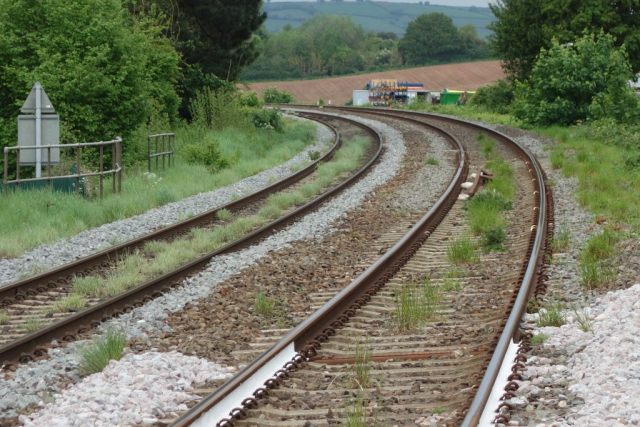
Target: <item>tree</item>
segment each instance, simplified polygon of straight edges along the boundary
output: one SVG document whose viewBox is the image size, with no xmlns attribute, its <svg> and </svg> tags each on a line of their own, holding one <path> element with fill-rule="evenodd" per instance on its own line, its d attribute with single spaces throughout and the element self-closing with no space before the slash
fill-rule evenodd
<svg viewBox="0 0 640 427">
<path fill-rule="evenodd" d="M 3 144 L 14 145 L 16 130 L 15 120 L 21 105 L 36 81 L 41 82 L 61 118 L 61 136 L 64 142 L 84 142 L 114 139 L 117 135 L 123 137 L 127 149 L 128 137 L 154 114 L 160 114 L 171 119 L 175 118 L 179 100 L 173 87 L 179 76 L 178 54 L 163 35 L 163 15 L 142 15 L 134 19 L 123 6 L 121 0 L 75 0 L 71 2 L 39 0 L 0 0 L 0 120 L 0 138 Z"/>
<path fill-rule="evenodd" d="M 561 44 L 557 39 L 553 39 L 549 50 L 542 49 L 538 59 L 534 64 L 529 79 L 523 83 L 517 82 L 514 115 L 529 124 L 544 126 L 554 124 L 567 126 L 589 119 L 611 118 L 621 122 L 632 122 L 638 118 L 638 100 L 627 82 L 633 75 L 625 49 L 615 47 L 615 38 L 602 32 L 597 36 L 586 34 L 571 44 Z"/>
<path fill-rule="evenodd" d="M 548 0 L 542 1 L 520 0 L 497 0 L 490 7 L 497 20 L 488 25 L 493 32 L 490 38 L 494 50 L 502 57 L 504 70 L 512 80 L 524 80 L 530 73 L 536 57 L 542 48 L 549 48 L 554 37 L 561 43 L 571 42 L 586 30 L 590 32 L 602 30 L 606 33 L 612 34 L 616 39 L 616 46 L 626 45 L 631 59 L 631 64 L 634 72 L 640 71 L 640 9 L 637 0 L 618 0 L 614 1 L 592 0 Z"/>
<path fill-rule="evenodd" d="M 457 29 L 450 18 L 441 13 L 421 14 L 414 20 L 409 23 L 404 36 L 399 40 L 398 49 L 402 56 L 404 62 L 408 64 L 418 65 L 434 59 L 441 60 L 447 59 L 450 55 L 461 52 L 460 43 L 460 37 Z"/>
</svg>

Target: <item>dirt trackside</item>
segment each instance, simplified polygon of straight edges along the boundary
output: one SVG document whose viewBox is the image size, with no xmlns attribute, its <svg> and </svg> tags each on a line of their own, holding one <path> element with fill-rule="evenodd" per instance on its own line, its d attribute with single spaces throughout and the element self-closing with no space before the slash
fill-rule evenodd
<svg viewBox="0 0 640 427">
<path fill-rule="evenodd" d="M 250 89 L 257 91 L 260 95 L 264 89 L 270 86 L 274 86 L 281 90 L 286 90 L 292 93 L 296 101 L 304 103 L 314 103 L 321 97 L 327 102 L 331 100 L 332 105 L 343 105 L 352 98 L 352 89 L 362 89 L 370 79 L 392 78 L 413 83 L 424 83 L 426 89 L 434 91 L 440 91 L 445 87 L 454 90 L 474 90 L 481 86 L 489 84 L 504 76 L 499 61 L 485 61 L 432 66 L 340 77 L 312 80 L 306 80 L 279 82 L 265 82 L 249 84 Z"/>
</svg>

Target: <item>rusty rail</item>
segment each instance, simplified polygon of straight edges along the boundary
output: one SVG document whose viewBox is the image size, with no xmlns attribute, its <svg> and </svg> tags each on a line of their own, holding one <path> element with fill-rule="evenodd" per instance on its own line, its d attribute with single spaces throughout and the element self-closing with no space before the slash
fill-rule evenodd
<svg viewBox="0 0 640 427">
<path fill-rule="evenodd" d="M 308 318 L 296 327 L 278 342 L 216 391 L 177 420 L 173 425 L 182 427 L 193 424 L 199 426 L 224 426 L 232 424 L 232 419 L 242 417 L 247 408 L 255 407 L 258 399 L 266 395 L 267 389 L 272 388 L 300 363 L 316 355 L 317 350 L 325 340 L 354 315 L 356 310 L 381 289 L 385 282 L 397 272 L 419 248 L 442 220 L 455 202 L 460 190 L 460 185 L 466 177 L 468 166 L 465 152 L 460 142 L 448 133 L 433 126 L 420 123 L 435 130 L 447 138 L 458 151 L 456 170 L 445 191 L 427 213 L 412 228 L 406 235 L 361 275 Z"/>
<path fill-rule="evenodd" d="M 103 197 L 103 181 L 105 175 L 112 175 L 112 184 L 114 193 L 121 191 L 122 171 L 122 139 L 118 137 L 111 141 L 70 144 L 64 144 L 37 146 L 26 146 L 4 147 L 4 169 L 3 192 L 6 195 L 9 184 L 15 184 L 19 188 L 21 183 L 47 181 L 48 187 L 51 187 L 51 181 L 56 179 L 75 178 L 76 182 L 76 192 L 79 191 L 81 178 L 96 176 L 100 176 L 100 197 Z M 21 150 L 47 150 L 47 177 L 22 179 L 20 177 L 20 154 Z M 76 154 L 76 173 L 71 175 L 59 176 L 51 177 L 51 149 L 77 149 Z M 80 173 L 80 162 L 82 149 L 86 147 L 99 147 L 99 172 Z M 17 159 L 16 168 L 16 179 L 12 180 L 8 180 L 8 156 L 12 151 L 16 152 Z M 111 145 L 112 157 L 112 166 L 110 170 L 104 170 L 104 148 Z"/>
<path fill-rule="evenodd" d="M 326 192 L 287 215 L 260 228 L 234 242 L 159 277 L 148 281 L 124 293 L 67 317 L 46 327 L 0 347 L 0 365 L 8 366 L 15 361 L 25 362 L 42 355 L 47 351 L 42 347 L 54 339 L 63 340 L 73 340 L 75 334 L 84 332 L 104 321 L 140 306 L 176 286 L 192 273 L 203 268 L 213 257 L 242 249 L 270 235 L 304 215 L 352 184 L 365 174 L 378 159 L 382 151 L 382 140 L 379 134 L 372 129 L 360 123 L 343 118 L 337 118 L 363 129 L 373 137 L 378 146 L 373 158 L 356 173 L 338 186 Z M 330 151 L 306 168 L 254 194 L 168 228 L 101 253 L 91 258 L 92 262 L 102 262 L 110 256 L 119 256 L 151 239 L 162 238 L 181 230 L 190 228 L 199 223 L 195 219 L 206 220 L 223 208 L 236 208 L 243 202 L 256 200 L 315 171 L 319 162 L 329 160 L 340 146 L 339 135 L 333 127 L 336 137 L 335 143 Z M 82 266 L 85 260 L 81 260 L 35 278 L 44 278 L 49 282 L 61 274 L 65 277 L 79 271 L 83 271 Z M 29 279 L 1 289 L 0 291 L 21 292 L 22 286 L 30 285 L 32 293 L 46 289 L 47 285 L 37 285 L 44 289 L 38 290 Z M 320 121 L 321 114 L 316 114 L 315 120 Z"/>
</svg>

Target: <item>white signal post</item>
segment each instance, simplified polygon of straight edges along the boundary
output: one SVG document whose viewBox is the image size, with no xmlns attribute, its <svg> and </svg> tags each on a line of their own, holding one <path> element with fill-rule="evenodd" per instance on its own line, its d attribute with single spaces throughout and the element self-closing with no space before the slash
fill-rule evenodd
<svg viewBox="0 0 640 427">
<path fill-rule="evenodd" d="M 35 118 L 36 122 L 35 131 L 35 144 L 37 148 L 36 151 L 36 178 L 41 178 L 41 164 L 42 156 L 41 149 L 42 131 L 41 104 L 41 96 L 42 88 L 41 84 L 37 82 L 34 87 L 36 92 L 35 101 L 36 106 L 35 111 Z"/>
</svg>

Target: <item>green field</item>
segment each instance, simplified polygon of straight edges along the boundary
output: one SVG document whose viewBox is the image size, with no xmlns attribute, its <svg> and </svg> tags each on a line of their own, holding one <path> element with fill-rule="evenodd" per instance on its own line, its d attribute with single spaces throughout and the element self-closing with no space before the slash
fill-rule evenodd
<svg viewBox="0 0 640 427">
<path fill-rule="evenodd" d="M 272 3 L 264 3 L 264 9 L 268 15 L 265 25 L 269 32 L 275 32 L 281 29 L 286 23 L 296 28 L 305 20 L 317 13 L 324 13 L 351 16 L 355 23 L 361 24 L 366 30 L 372 30 L 378 32 L 392 32 L 402 35 L 408 23 L 419 15 L 425 13 L 441 12 L 452 18 L 454 24 L 458 27 L 469 24 L 475 25 L 479 37 L 486 38 L 491 32 L 485 27 L 496 19 L 488 8 L 466 7 L 457 7 L 403 3 L 371 2 L 356 3 L 352 2 L 330 2 L 320 3 L 300 2 Z"/>
</svg>

